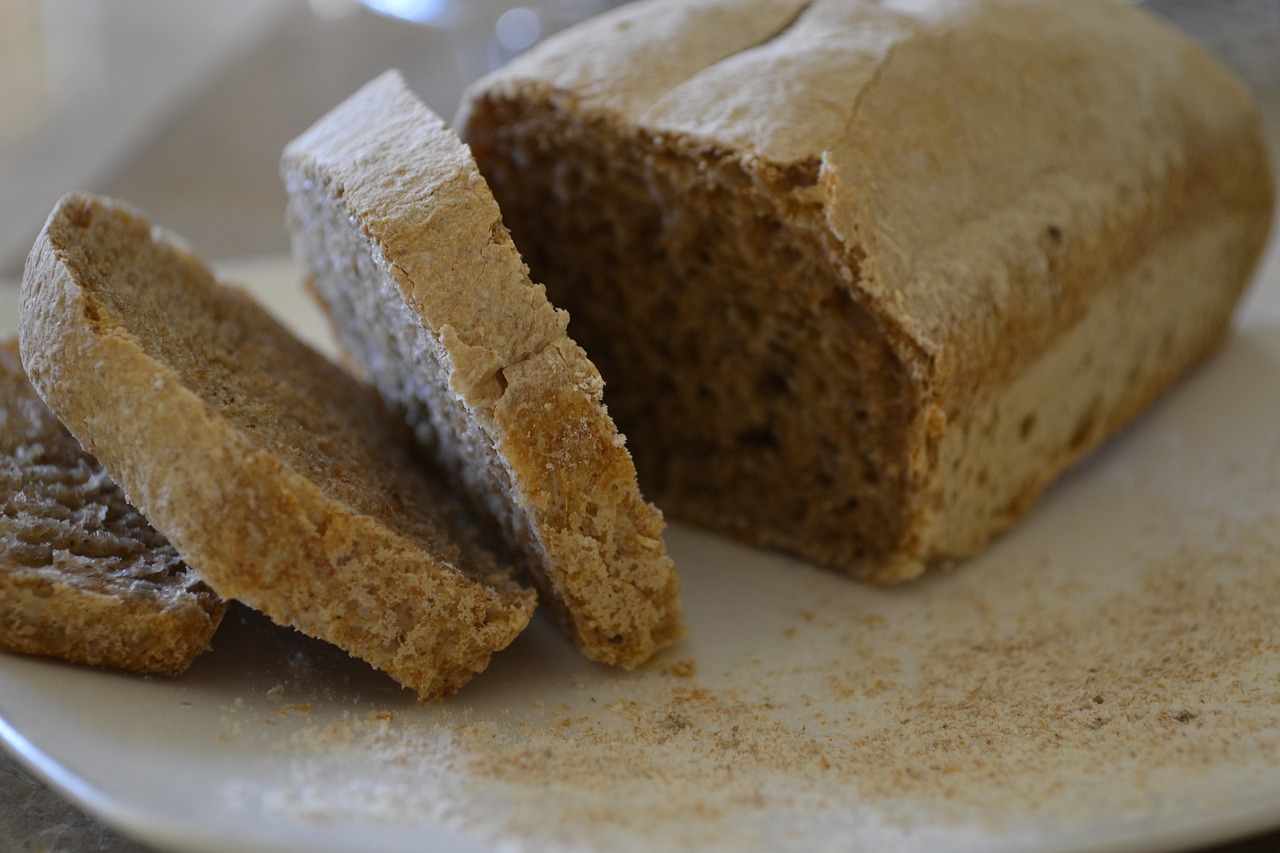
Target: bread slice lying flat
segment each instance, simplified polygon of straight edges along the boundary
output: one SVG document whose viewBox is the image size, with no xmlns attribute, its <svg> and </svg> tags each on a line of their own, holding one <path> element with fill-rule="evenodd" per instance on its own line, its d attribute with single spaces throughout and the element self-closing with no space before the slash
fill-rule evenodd
<svg viewBox="0 0 1280 853">
<path fill-rule="evenodd" d="M 20 321 L 21 356 L 33 383 L 51 408 L 205 581 L 224 598 L 241 600 L 278 622 L 334 643 L 426 697 L 437 697 L 463 685 L 526 625 L 535 603 L 479 544 L 448 492 L 421 473 L 402 436 L 364 386 L 299 341 L 242 292 L 218 283 L 208 268 L 177 241 L 119 202 L 72 194 L 57 204 L 29 257 L 22 286 Z"/>
<path fill-rule="evenodd" d="M 225 603 L 194 574 L 164 537 L 146 521 L 93 457 L 85 453 L 33 390 L 22 369 L 16 340 L 0 341 L 0 493 L 4 496 L 0 521 L 0 650 L 149 673 L 178 675 L 206 650 L 225 611 Z"/>
<path fill-rule="evenodd" d="M 287 147 L 282 162 L 295 257 L 334 322 L 338 338 L 357 368 L 408 421 L 423 446 L 526 557 L 526 565 L 583 653 L 597 661 L 633 667 L 682 633 L 677 579 L 662 542 L 663 518 L 639 493 L 632 461 L 603 405 L 601 377 L 581 349 L 566 334 L 567 315 L 548 304 L 542 287 L 532 283 L 469 152 L 408 89 L 397 72 L 388 72 L 358 92 Z"/>
<path fill-rule="evenodd" d="M 1055 476 L 1137 414 L 1217 345 L 1267 236 L 1273 188 L 1258 114 L 1241 84 L 1187 39 L 1142 9 L 1109 0 L 921 0 L 641 0 L 553 37 L 471 88 L 455 125 L 472 150 L 534 275 L 574 318 L 575 333 L 609 382 L 611 411 L 628 436 L 645 490 L 670 514 L 886 583 L 916 576 L 930 563 L 971 554 L 1030 507 Z"/>
</svg>

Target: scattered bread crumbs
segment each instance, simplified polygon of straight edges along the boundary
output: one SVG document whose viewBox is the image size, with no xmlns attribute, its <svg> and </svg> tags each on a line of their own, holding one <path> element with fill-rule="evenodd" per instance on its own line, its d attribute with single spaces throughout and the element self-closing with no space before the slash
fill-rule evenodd
<svg viewBox="0 0 1280 853">
<path fill-rule="evenodd" d="M 1280 525 L 1279 449 L 1248 472 L 1231 469 L 1213 487 L 1233 495 L 1175 495 L 1142 482 L 1147 462 L 1103 461 L 1064 504 L 1038 521 L 1081 543 L 1071 556 L 1036 548 L 1041 534 L 1007 540 L 964 570 L 929 578 L 910 591 L 878 591 L 793 565 L 769 605 L 781 613 L 747 625 L 726 657 L 723 639 L 698 638 L 698 611 L 735 606 L 721 578 L 700 578 L 686 566 L 693 637 L 658 665 L 626 675 L 596 667 L 565 676 L 536 697 L 493 705 L 461 695 L 442 706 L 364 714 L 348 711 L 331 723 L 299 726 L 284 745 L 290 773 L 246 794 L 280 819 L 299 821 L 365 820 L 438 827 L 505 849 L 905 849 L 1017 846 L 1018 839 L 1080 839 L 1071 833 L 1229 806 L 1243 790 L 1275 791 L 1280 784 Z M 1142 551 L 1116 538 L 1092 505 L 1103 492 L 1139 513 L 1157 545 Z M 1189 501 L 1201 508 L 1192 521 L 1185 514 Z M 1213 506 L 1235 507 L 1215 518 Z"/>
<path fill-rule="evenodd" d="M 682 659 L 672 663 L 667 667 L 666 672 L 670 675 L 679 678 L 690 678 L 694 676 L 696 672 L 696 663 L 691 659 Z"/>
</svg>

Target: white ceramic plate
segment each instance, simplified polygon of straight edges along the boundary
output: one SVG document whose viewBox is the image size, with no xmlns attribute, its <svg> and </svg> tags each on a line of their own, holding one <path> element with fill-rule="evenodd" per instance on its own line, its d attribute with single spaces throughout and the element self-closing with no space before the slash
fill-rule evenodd
<svg viewBox="0 0 1280 853">
<path fill-rule="evenodd" d="M 1280 458 L 1280 266 L 1275 251 L 1224 351 L 1146 416 L 1056 486 L 1028 519 L 963 568 L 885 592 L 674 525 L 668 543 L 683 578 L 690 638 L 642 672 L 620 673 L 586 663 L 542 620 L 458 695 L 437 706 L 420 705 L 386 678 L 330 647 L 233 609 L 209 653 L 172 682 L 0 654 L 0 732 L 8 748 L 39 776 L 120 830 L 161 847 L 186 850 L 654 849 L 1167 850 L 1280 826 Z M 324 327 L 296 287 L 288 261 L 273 259 L 228 268 L 313 341 L 327 347 Z M 1 289 L 0 326 L 14 327 L 16 293 Z"/>
</svg>

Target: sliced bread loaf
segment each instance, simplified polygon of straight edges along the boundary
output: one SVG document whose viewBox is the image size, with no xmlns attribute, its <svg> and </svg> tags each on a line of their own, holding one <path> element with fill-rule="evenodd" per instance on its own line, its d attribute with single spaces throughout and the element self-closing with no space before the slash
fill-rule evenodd
<svg viewBox="0 0 1280 853">
<path fill-rule="evenodd" d="M 525 627 L 534 606 L 532 593 L 519 588 L 481 545 L 449 492 L 423 474 L 404 437 L 364 386 L 296 339 L 243 292 L 218 283 L 210 270 L 183 245 L 119 202 L 72 194 L 55 207 L 29 258 L 22 286 L 20 333 L 23 361 L 34 385 L 55 413 L 204 580 L 224 598 L 241 600 L 278 622 L 331 642 L 376 666 L 424 697 L 438 697 L 464 684 Z"/>
<path fill-rule="evenodd" d="M 557 616 L 588 657 L 603 662 L 633 667 L 682 634 L 677 580 L 662 540 L 663 519 L 638 491 L 633 463 L 602 402 L 602 382 L 590 360 L 566 334 L 567 315 L 549 305 L 541 286 L 533 284 L 502 222 L 500 212 L 465 146 L 408 89 L 397 72 L 388 72 L 359 91 L 286 148 L 282 162 L 295 257 L 331 317 L 341 343 L 360 372 L 409 423 L 422 445 L 518 550 Z"/>
<path fill-rule="evenodd" d="M 180 674 L 207 648 L 226 606 L 182 561 L 169 542 L 146 521 L 93 457 L 86 453 L 39 398 L 23 373 L 16 340 L 0 342 L 0 492 L 3 496 L 3 512 L 0 516 L 0 650 L 60 658 L 79 663 L 108 666 L 144 673 Z"/>
<path fill-rule="evenodd" d="M 455 125 L 471 148 L 534 275 L 575 319 L 575 333 L 609 381 L 611 411 L 630 440 L 644 488 L 671 514 L 886 583 L 914 577 L 930 562 L 972 554 L 1031 506 L 1054 477 L 1143 409 L 1218 344 L 1267 235 L 1273 190 L 1259 118 L 1244 87 L 1195 45 L 1144 10 L 1110 0 L 919 0 L 640 0 L 548 40 L 471 88 Z"/>
</svg>

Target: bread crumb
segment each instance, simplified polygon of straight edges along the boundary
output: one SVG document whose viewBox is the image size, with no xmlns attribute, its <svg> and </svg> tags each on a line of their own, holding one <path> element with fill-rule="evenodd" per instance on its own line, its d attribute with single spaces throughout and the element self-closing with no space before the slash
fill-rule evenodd
<svg viewBox="0 0 1280 853">
<path fill-rule="evenodd" d="M 836 839 L 924 832 L 934 824 L 962 831 L 1013 831 L 1035 825 L 1063 831 L 1101 809 L 1132 816 L 1233 779 L 1275 776 L 1280 764 L 1280 691 L 1271 672 L 1280 656 L 1271 603 L 1280 599 L 1280 574 L 1274 573 L 1280 516 L 1271 515 L 1216 548 L 1184 545 L 1140 573 L 1135 586 L 1069 612 L 1005 613 L 980 584 L 957 581 L 953 606 L 935 617 L 925 638 L 907 636 L 918 624 L 878 626 L 877 649 L 915 649 L 913 656 L 876 654 L 865 631 L 849 628 L 836 611 L 797 614 L 795 643 L 806 651 L 781 668 L 749 661 L 722 673 L 696 673 L 691 658 L 623 680 L 601 679 L 538 722 L 464 715 L 432 724 L 406 715 L 372 713 L 339 726 L 305 728 L 291 744 L 305 743 L 294 784 L 271 791 L 273 807 L 300 818 L 321 820 L 338 815 L 398 822 L 435 821 L 491 842 L 532 848 L 568 841 L 595 846 L 728 844 L 762 838 L 796 849 L 776 832 L 815 821 L 831 825 Z M 1083 590 L 1044 589 L 1045 601 Z"/>
<path fill-rule="evenodd" d="M 695 675 L 696 669 L 696 663 L 691 659 L 682 659 L 669 665 L 667 672 L 671 675 L 678 678 L 691 678 Z"/>
<path fill-rule="evenodd" d="M 1177 479 L 1206 484 L 1204 497 L 1151 488 L 1139 467 L 1122 499 L 1143 506 L 1141 523 L 1177 525 L 1149 549 L 1108 547 L 1082 556 L 1007 545 L 963 572 L 935 576 L 911 593 L 872 591 L 820 573 L 791 575 L 795 597 L 771 602 L 776 621 L 743 632 L 767 645 L 737 648 L 727 660 L 690 648 L 686 657 L 626 674 L 598 669 L 573 671 L 560 690 L 526 694 L 524 707 L 453 702 L 431 709 L 347 717 L 335 724 L 297 720 L 286 746 L 290 779 L 261 782 L 245 799 L 293 821 L 363 820 L 448 828 L 480 843 L 516 850 L 556 847 L 631 850 L 712 848 L 829 849 L 929 849 L 931 843 L 987 849 L 994 838 L 1071 836 L 1102 825 L 1133 825 L 1204 810 L 1243 788 L 1267 792 L 1280 786 L 1280 642 L 1273 605 L 1280 600 L 1280 509 L 1280 445 L 1243 475 Z M 1045 517 L 1066 532 L 1097 523 L 1095 502 L 1083 499 L 1080 511 Z M 1153 457 L 1151 471 L 1173 463 Z"/>
</svg>

